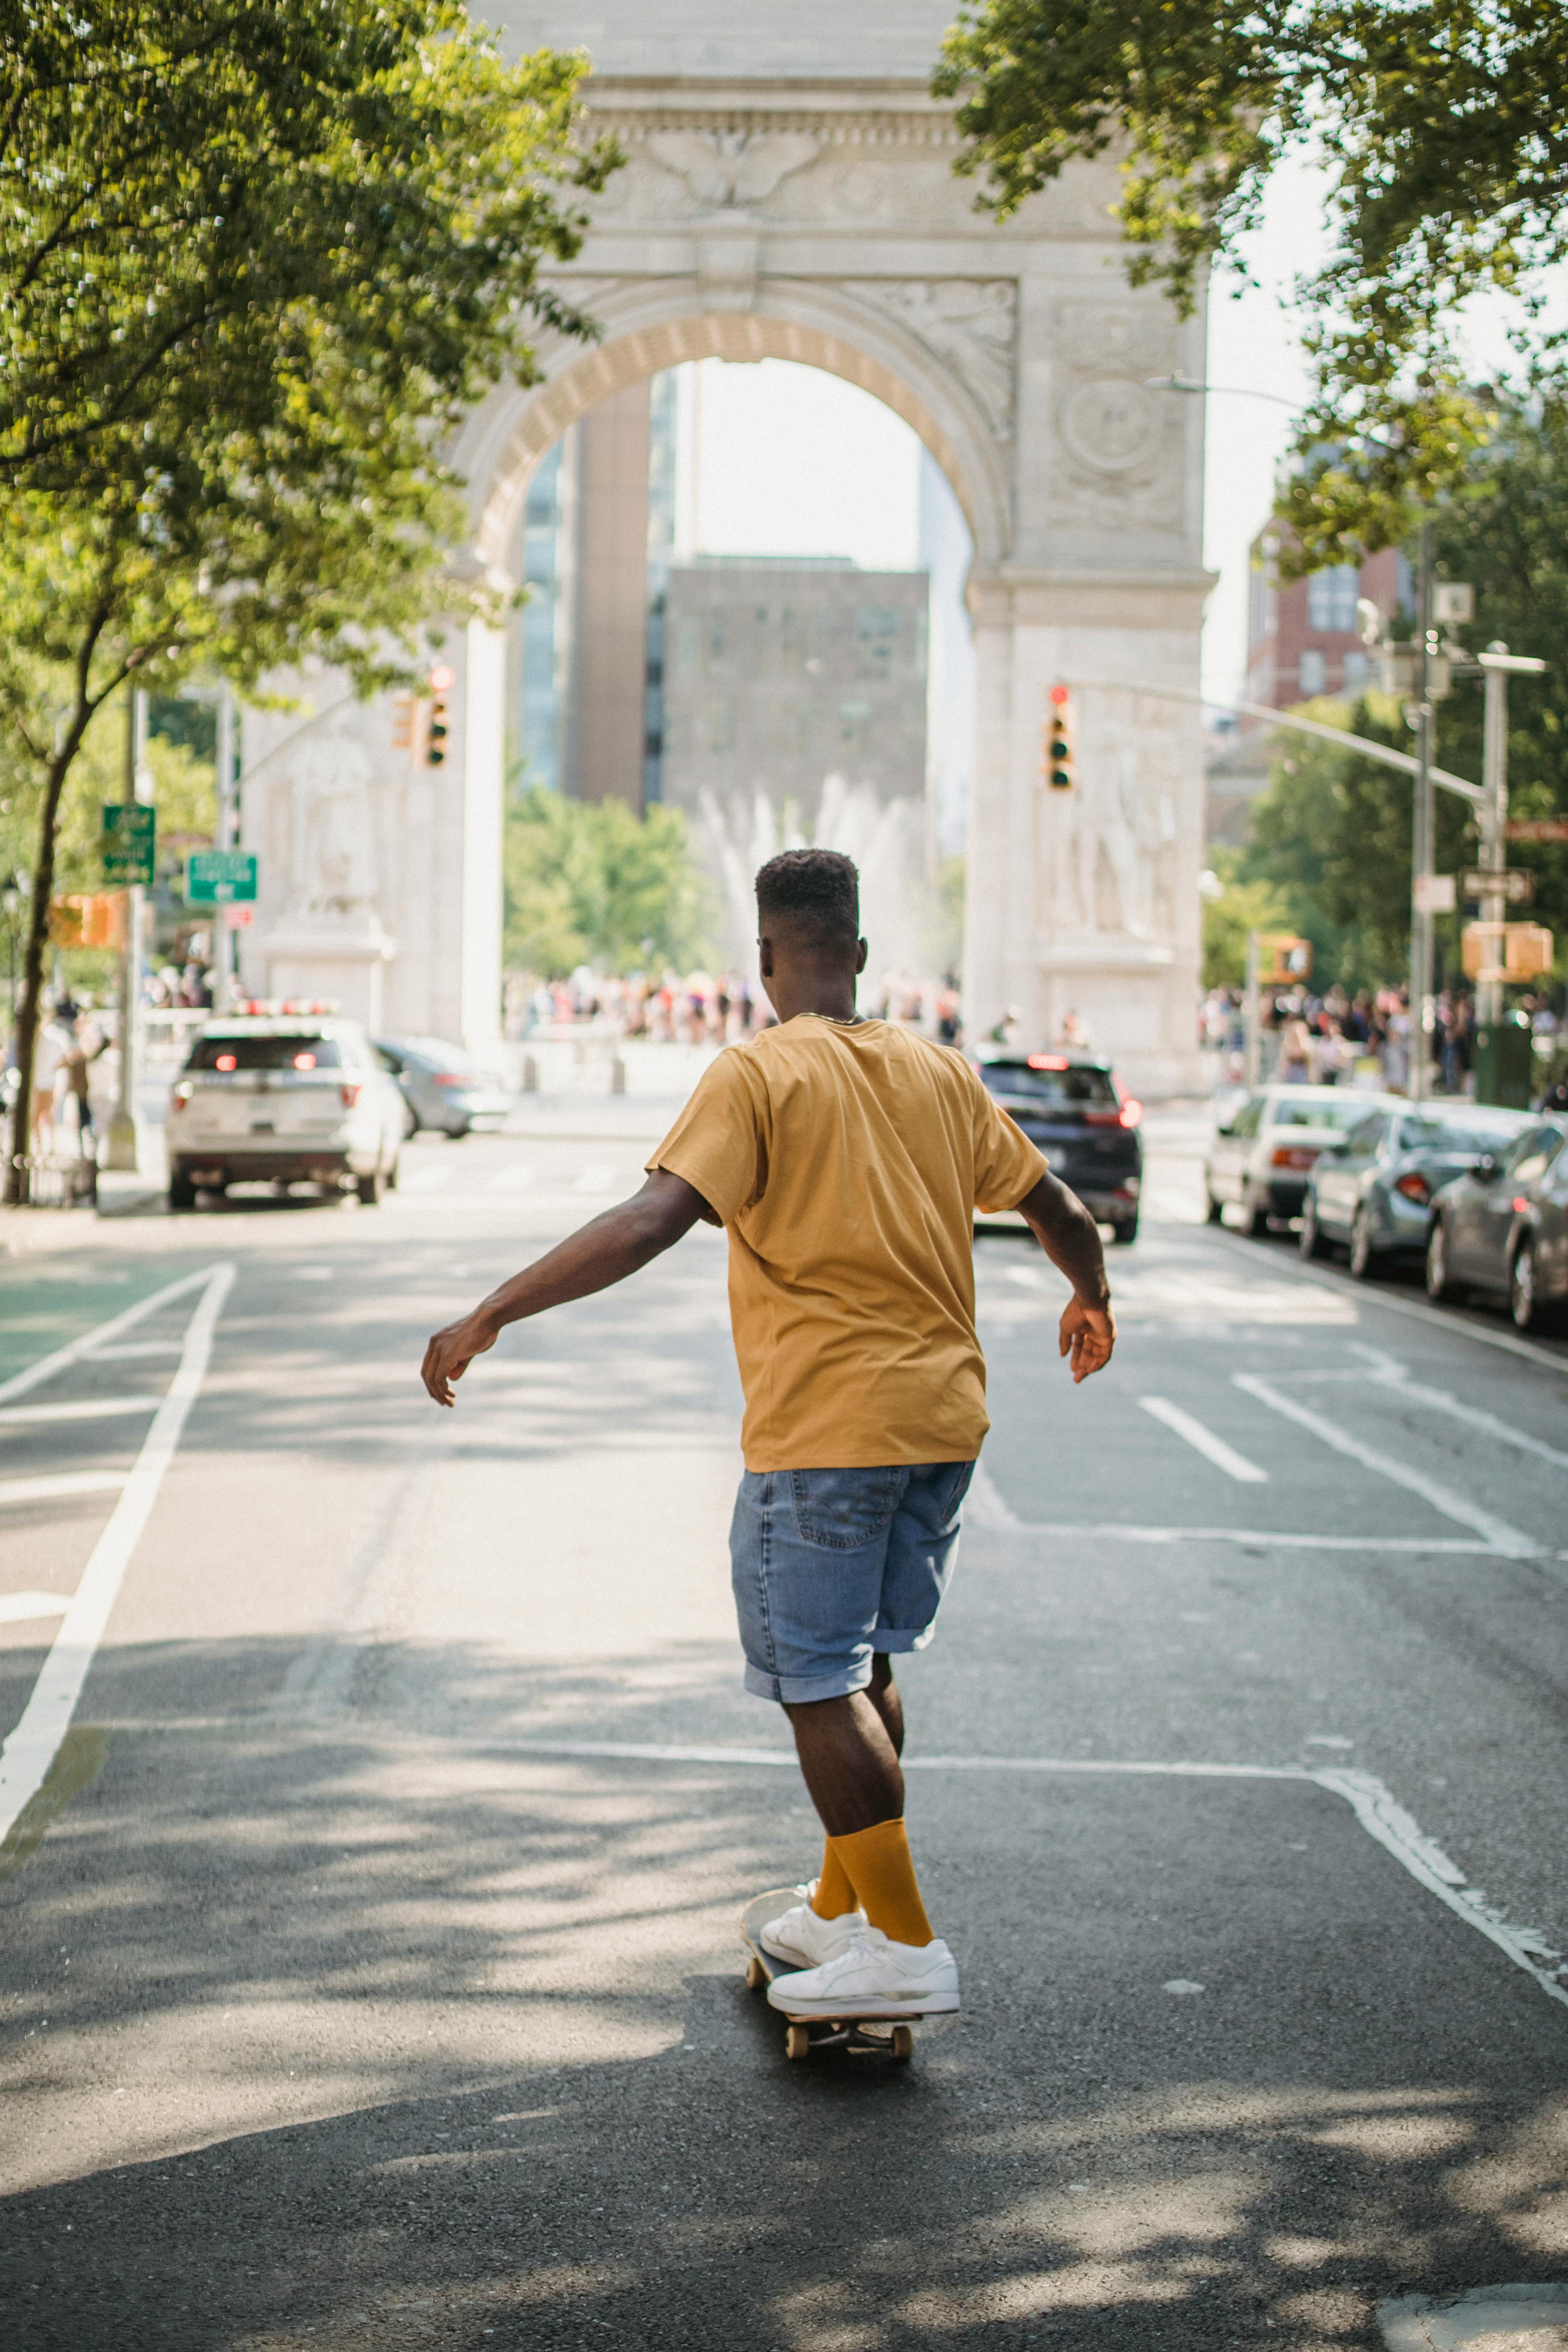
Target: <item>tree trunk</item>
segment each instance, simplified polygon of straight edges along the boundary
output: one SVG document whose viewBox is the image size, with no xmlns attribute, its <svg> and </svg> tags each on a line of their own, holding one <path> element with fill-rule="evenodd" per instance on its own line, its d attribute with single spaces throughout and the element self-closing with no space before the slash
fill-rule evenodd
<svg viewBox="0 0 1568 2352">
<path fill-rule="evenodd" d="M 29 1192 L 27 1165 L 35 1059 L 42 1003 L 45 956 L 53 886 L 58 813 L 65 782 L 93 711 L 80 699 L 48 770 L 39 824 L 38 847 L 23 970 L 23 983 L 16 1026 L 18 1085 L 14 1105 L 5 1198 L 9 1205 L 26 1205 Z"/>
</svg>

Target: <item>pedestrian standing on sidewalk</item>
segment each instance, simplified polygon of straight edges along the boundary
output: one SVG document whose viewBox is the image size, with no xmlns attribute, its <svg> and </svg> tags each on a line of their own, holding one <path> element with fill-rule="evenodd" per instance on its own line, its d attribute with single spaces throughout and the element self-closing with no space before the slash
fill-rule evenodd
<svg viewBox="0 0 1568 2352">
<path fill-rule="evenodd" d="M 961 1507 L 987 1426 L 984 1364 L 973 1314 L 973 1210 L 1017 1209 L 1073 1287 L 1058 1335 L 1076 1382 L 1110 1360 L 1115 1334 L 1098 1228 L 956 1052 L 856 1010 L 856 976 L 865 969 L 856 867 L 838 853 L 798 849 L 771 859 L 756 876 L 761 974 L 778 1024 L 716 1057 L 654 1157 L 640 1193 L 595 1220 L 429 1341 L 421 1376 L 437 1403 L 454 1404 L 453 1384 L 508 1324 L 625 1279 L 703 1220 L 728 1230 L 731 1321 L 745 1401 L 742 1478 L 731 1530 L 731 1564 L 748 1690 L 784 1706 L 826 1842 L 820 1875 L 762 1935 L 798 1972 L 774 1978 L 768 1998 L 793 2015 L 939 2013 L 959 2007 L 957 1966 L 927 1916 L 904 1829 L 903 1712 L 891 1659 L 927 1644 L 954 1563 Z"/>
</svg>

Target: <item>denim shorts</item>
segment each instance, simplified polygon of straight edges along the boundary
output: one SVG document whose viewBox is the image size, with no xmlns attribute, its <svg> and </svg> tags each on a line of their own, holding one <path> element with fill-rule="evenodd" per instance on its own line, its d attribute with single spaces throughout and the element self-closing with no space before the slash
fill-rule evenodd
<svg viewBox="0 0 1568 2352">
<path fill-rule="evenodd" d="M 853 1694 L 869 1684 L 873 1654 L 906 1652 L 925 1647 L 956 1559 L 960 1507 L 975 1466 L 972 1461 L 931 1465 L 745 1472 L 737 1496 L 731 1531 L 731 1568 L 748 1691 L 779 1702 L 805 1703 Z"/>
</svg>

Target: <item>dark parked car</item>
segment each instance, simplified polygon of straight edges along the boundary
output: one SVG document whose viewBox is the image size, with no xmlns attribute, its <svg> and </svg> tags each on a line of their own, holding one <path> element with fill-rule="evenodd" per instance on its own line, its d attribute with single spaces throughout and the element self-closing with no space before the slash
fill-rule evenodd
<svg viewBox="0 0 1568 2352">
<path fill-rule="evenodd" d="M 1351 1129 L 1322 1150 L 1307 1181 L 1300 1232 L 1300 1250 L 1307 1258 L 1323 1255 L 1331 1244 L 1347 1248 L 1352 1274 L 1365 1279 L 1398 1255 L 1424 1253 L 1431 1219 L 1431 1203 L 1437 1192 L 1485 1155 L 1501 1156 L 1531 1119 L 1528 1113 L 1459 1102 L 1443 1102 L 1418 1108 L 1379 1104 Z"/>
<path fill-rule="evenodd" d="M 422 1128 L 443 1129 L 449 1137 L 461 1137 L 476 1128 L 501 1126 L 511 1108 L 510 1098 L 496 1081 L 481 1069 L 462 1048 L 437 1038 L 422 1037 L 375 1041 L 383 1063 L 396 1080 L 410 1111 L 410 1134 Z"/>
<path fill-rule="evenodd" d="M 1440 1191 L 1434 1202 L 1426 1248 L 1426 1287 L 1434 1299 L 1452 1298 L 1471 1288 L 1507 1297 L 1514 1324 L 1521 1330 L 1541 1328 L 1559 1321 L 1568 1289 L 1568 1121 L 1531 1119 L 1501 1157 L 1488 1156 Z"/>
<path fill-rule="evenodd" d="M 1123 1096 L 1109 1065 L 1089 1057 L 1045 1053 L 1024 1055 L 998 1053 L 980 1055 L 973 1064 L 987 1089 L 1045 1156 L 1051 1171 L 1082 1200 L 1098 1222 L 1112 1225 L 1116 1243 L 1130 1244 L 1137 1234 L 1142 1181 L 1141 1103 Z M 992 1223 L 1019 1222 L 1010 1212 L 993 1216 L 976 1213 L 976 1232 Z"/>
</svg>

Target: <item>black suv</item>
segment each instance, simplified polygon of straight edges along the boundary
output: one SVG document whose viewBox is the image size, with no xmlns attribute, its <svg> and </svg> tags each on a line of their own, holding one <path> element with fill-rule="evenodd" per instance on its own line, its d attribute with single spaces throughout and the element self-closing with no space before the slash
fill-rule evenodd
<svg viewBox="0 0 1568 2352">
<path fill-rule="evenodd" d="M 978 1056 L 973 1065 L 989 1092 L 1046 1157 L 1050 1171 L 1079 1197 L 1099 1223 L 1111 1224 L 1117 1244 L 1131 1244 L 1137 1234 L 1142 1182 L 1141 1103 L 1122 1096 L 1109 1065 L 1088 1057 L 1055 1053 L 1016 1054 L 1001 1050 Z M 977 1215 L 977 1230 L 992 1220 Z"/>
</svg>

